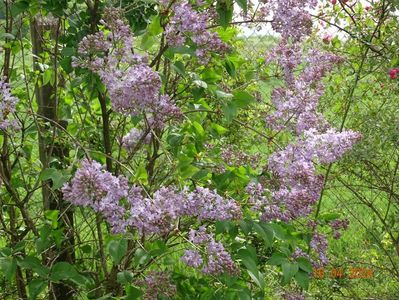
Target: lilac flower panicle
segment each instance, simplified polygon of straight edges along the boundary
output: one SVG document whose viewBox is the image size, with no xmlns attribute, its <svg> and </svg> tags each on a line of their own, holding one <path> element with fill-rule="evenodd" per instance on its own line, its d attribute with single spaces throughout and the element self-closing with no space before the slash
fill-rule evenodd
<svg viewBox="0 0 399 300">
<path fill-rule="evenodd" d="M 248 193 L 249 197 L 248 203 L 249 203 L 254 211 L 260 211 L 268 201 L 268 196 L 267 198 L 266 193 L 271 191 L 264 188 L 261 183 L 257 183 L 251 182 L 246 188 L 246 192 Z"/>
<path fill-rule="evenodd" d="M 73 65 L 87 68 L 97 74 L 98 74 L 107 89 L 111 101 L 112 107 L 117 112 L 128 115 L 137 115 L 143 112 L 147 112 L 156 116 L 162 121 L 169 117 L 174 117 L 180 113 L 180 109 L 176 106 L 168 96 L 160 94 L 161 84 L 161 79 L 158 73 L 148 66 L 147 61 L 147 57 L 133 53 L 132 49 L 133 45 L 133 36 L 129 26 L 122 19 L 122 13 L 118 10 L 112 9 L 108 9 L 105 15 L 106 19 L 101 21 L 104 26 L 111 31 L 108 33 L 100 32 L 87 36 L 79 43 L 78 52 L 81 56 L 81 59 L 73 58 Z"/>
<path fill-rule="evenodd" d="M 285 292 L 283 295 L 283 299 L 286 300 L 305 300 L 305 296 L 301 293 L 293 292 Z"/>
<path fill-rule="evenodd" d="M 254 208 L 262 213 L 261 218 L 266 221 L 279 220 L 286 222 L 302 217 L 308 216 L 312 211 L 315 203 L 319 200 L 323 185 L 323 177 L 316 171 L 316 164 L 328 164 L 336 161 L 349 151 L 360 139 L 361 135 L 350 130 L 338 132 L 330 126 L 323 116 L 317 111 L 317 107 L 324 90 L 321 80 L 334 66 L 342 62 L 341 58 L 332 54 L 324 53 L 317 50 L 311 50 L 306 57 L 297 42 L 289 43 L 284 40 L 270 52 L 266 62 L 277 61 L 283 72 L 286 86 L 274 89 L 271 98 L 275 111 L 265 119 L 269 127 L 275 130 L 290 132 L 295 140 L 282 149 L 272 154 L 268 161 L 268 167 L 277 183 L 266 198 L 263 193 L 250 195 L 250 201 L 254 204 Z M 284 5 L 292 4 L 299 5 L 298 1 L 283 0 Z M 302 71 L 297 74 L 297 70 L 300 65 L 304 66 Z"/>
<path fill-rule="evenodd" d="M 137 193 L 133 197 L 129 194 L 128 198 L 131 205 L 131 224 L 135 227 L 139 228 L 140 232 L 165 234 L 171 230 L 179 217 L 195 217 L 201 220 L 226 220 L 237 219 L 241 217 L 241 210 L 237 203 L 233 200 L 228 200 L 223 198 L 214 192 L 204 188 L 198 187 L 194 192 L 188 192 L 185 190 L 179 192 L 172 188 L 163 187 L 155 192 L 152 198 L 137 197 Z"/>
<path fill-rule="evenodd" d="M 65 184 L 62 189 L 64 199 L 76 205 L 86 206 L 91 207 L 94 211 L 99 212 L 105 217 L 114 232 L 124 232 L 126 227 L 125 214 L 125 210 L 123 206 L 119 205 L 119 201 L 123 198 L 127 197 L 128 193 L 128 183 L 126 178 L 122 176 L 116 177 L 104 170 L 99 163 L 85 159 L 81 164 L 70 184 Z"/>
<path fill-rule="evenodd" d="M 130 215 L 130 224 L 135 227 L 138 228 L 141 233 L 154 233 L 163 235 L 172 230 L 175 225 L 176 221 L 181 215 L 182 194 L 177 192 L 173 188 L 167 187 L 163 187 L 155 192 L 152 198 L 138 196 L 137 193 L 128 196 L 128 200 L 131 206 Z"/>
<path fill-rule="evenodd" d="M 325 235 L 315 232 L 310 243 L 310 248 L 317 253 L 318 253 L 319 263 L 320 264 L 316 267 L 325 266 L 328 264 L 327 251 L 328 243 Z"/>
<path fill-rule="evenodd" d="M 6 78 L 2 79 L 0 77 L 0 130 L 16 129 L 18 126 L 17 120 L 13 120 L 9 117 L 16 111 L 16 106 L 19 100 L 19 99 L 11 94 L 10 85 L 6 82 Z"/>
<path fill-rule="evenodd" d="M 302 257 L 307 259 L 311 263 L 314 268 L 315 266 L 315 268 L 319 266 L 319 262 L 318 264 L 314 259 L 311 258 L 310 254 L 307 253 L 300 248 L 297 247 L 292 255 L 292 258 L 295 259 Z"/>
<path fill-rule="evenodd" d="M 236 201 L 223 198 L 215 192 L 208 189 L 199 187 L 190 193 L 187 189 L 179 191 L 172 187 L 162 187 L 154 193 L 152 197 L 145 197 L 143 189 L 135 186 L 129 188 L 127 180 L 124 176 L 116 177 L 104 170 L 99 163 L 85 159 L 69 184 L 65 184 L 62 190 L 65 199 L 73 204 L 90 207 L 97 212 L 102 213 L 115 232 L 125 232 L 129 226 L 138 229 L 141 234 L 157 234 L 164 235 L 173 230 L 178 219 L 182 217 L 194 217 L 200 220 L 229 220 L 241 218 L 241 210 Z M 128 204 L 123 205 L 119 202 L 124 198 Z"/>
<path fill-rule="evenodd" d="M 136 285 L 144 287 L 145 291 L 144 295 L 144 299 L 149 300 L 157 300 L 159 296 L 165 296 L 171 298 L 175 296 L 176 292 L 176 287 L 171 281 L 170 276 L 166 272 L 158 271 L 150 271 L 144 278 L 135 282 Z"/>
<path fill-rule="evenodd" d="M 198 251 L 194 250 L 185 250 L 184 254 L 181 258 L 181 259 L 186 265 L 194 268 L 198 268 L 203 264 L 203 260 L 201 255 Z"/>
<path fill-rule="evenodd" d="M 207 28 L 212 17 L 211 11 L 196 11 L 188 1 L 179 1 L 173 5 L 173 15 L 165 30 L 167 40 L 170 45 L 176 47 L 182 46 L 189 40 L 197 46 L 196 55 L 200 58 L 203 63 L 207 63 L 209 59 L 210 53 L 224 53 L 228 50 L 228 46 L 224 43 L 223 43 L 215 32 L 210 32 Z"/>
<path fill-rule="evenodd" d="M 347 229 L 349 225 L 349 220 L 345 219 L 338 219 L 329 223 L 329 224 L 333 231 L 333 236 L 335 239 L 339 239 L 341 236 L 341 231 L 339 230 L 347 230 Z"/>
<path fill-rule="evenodd" d="M 181 258 L 186 265 L 196 268 L 201 268 L 201 271 L 206 274 L 219 275 L 226 272 L 231 275 L 235 275 L 239 274 L 239 268 L 235 264 L 230 255 L 225 249 L 222 243 L 215 241 L 213 235 L 207 233 L 205 227 L 201 226 L 198 230 L 191 229 L 189 233 L 189 241 L 202 249 L 202 254 L 197 250 L 186 250 L 184 254 Z"/>
<path fill-rule="evenodd" d="M 286 129 L 300 135 L 307 130 L 315 128 L 321 131 L 328 129 L 329 125 L 321 114 L 317 112 L 317 106 L 324 91 L 324 87 L 321 80 L 332 68 L 343 61 L 341 57 L 327 53 L 323 53 L 317 50 L 311 50 L 305 58 L 298 44 L 288 46 L 285 42 L 281 42 L 278 46 L 274 48 L 268 56 L 266 62 L 278 61 L 279 66 L 283 69 L 286 87 L 275 89 L 272 93 L 272 102 L 276 109 L 274 113 L 267 117 L 267 124 L 272 128 L 278 130 Z M 300 64 L 304 64 L 305 68 L 299 76 L 294 76 L 294 72 Z"/>
<path fill-rule="evenodd" d="M 187 194 L 187 196 L 184 200 L 183 207 L 182 209 L 185 215 L 190 216 L 195 216 L 202 220 L 226 220 L 239 219 L 242 217 L 242 213 L 240 207 L 236 201 L 232 200 L 226 199 L 217 194 L 216 191 L 212 191 L 206 188 L 197 187 L 195 191 Z"/>
<path fill-rule="evenodd" d="M 151 135 L 150 134 L 136 128 L 132 128 L 129 132 L 129 133 L 125 135 L 122 139 L 122 146 L 128 151 L 132 151 L 140 140 L 145 144 L 149 144 L 151 139 Z M 145 136 L 142 135 L 146 134 L 145 135 Z"/>
<path fill-rule="evenodd" d="M 311 34 L 312 30 L 312 23 L 311 16 L 309 11 L 314 8 L 317 4 L 317 0 L 273 0 L 268 4 L 272 7 L 274 15 L 273 18 L 272 26 L 274 30 L 282 35 L 283 39 L 291 39 L 296 42 L 301 40 L 306 36 Z"/>
<path fill-rule="evenodd" d="M 334 129 L 330 129 L 323 133 L 318 133 L 315 129 L 309 130 L 304 133 L 305 137 L 302 143 L 303 145 L 304 155 L 310 159 L 314 159 L 320 163 L 325 164 L 331 163 L 339 159 L 347 152 L 352 149 L 353 145 L 359 141 L 361 137 L 359 133 L 349 130 L 341 132 L 338 132 Z"/>
</svg>

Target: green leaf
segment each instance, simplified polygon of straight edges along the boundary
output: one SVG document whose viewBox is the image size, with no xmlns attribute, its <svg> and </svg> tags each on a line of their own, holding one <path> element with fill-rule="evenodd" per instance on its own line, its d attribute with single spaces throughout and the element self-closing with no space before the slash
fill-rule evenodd
<svg viewBox="0 0 399 300">
<path fill-rule="evenodd" d="M 70 281 L 80 286 L 85 285 L 85 284 L 87 280 L 84 276 L 78 273 L 74 266 L 66 262 L 59 262 L 55 264 L 54 264 L 51 270 L 51 272 L 50 279 L 53 281 L 58 282 L 62 280 Z"/>
<path fill-rule="evenodd" d="M 253 253 L 250 251 L 246 249 L 242 249 L 238 251 L 238 254 L 246 268 L 249 275 L 262 290 L 265 286 L 264 278 L 262 273 L 258 270 L 256 263 L 253 257 Z"/>
<path fill-rule="evenodd" d="M 246 13 L 248 8 L 247 1 L 248 0 L 236 0 L 237 3 L 244 12 Z"/>
<path fill-rule="evenodd" d="M 214 123 L 212 123 L 211 126 L 212 129 L 215 130 L 218 135 L 222 135 L 228 131 L 229 130 L 224 127 L 218 124 Z"/>
<path fill-rule="evenodd" d="M 268 224 L 263 226 L 268 226 L 273 230 L 274 234 L 274 236 L 278 239 L 283 240 L 287 240 L 288 236 L 286 232 L 286 229 L 281 226 L 280 224 L 272 223 L 273 224 Z"/>
<path fill-rule="evenodd" d="M 227 72 L 231 77 L 235 77 L 236 75 L 236 69 L 234 63 L 228 59 L 226 59 L 224 63 L 225 68 Z"/>
<path fill-rule="evenodd" d="M 297 263 L 295 261 L 294 263 L 290 262 L 285 262 L 282 264 L 283 280 L 284 283 L 288 283 L 294 275 L 298 272 L 299 268 Z"/>
<path fill-rule="evenodd" d="M 141 47 L 143 50 L 147 50 L 151 48 L 157 41 L 157 39 L 152 35 L 147 32 L 147 33 L 143 35 L 141 42 Z"/>
<path fill-rule="evenodd" d="M 60 170 L 53 168 L 48 168 L 43 171 L 40 176 L 41 180 L 45 181 L 51 179 L 52 181 L 52 190 L 56 190 L 62 187 L 64 183 L 68 181 L 70 176 L 64 175 Z"/>
<path fill-rule="evenodd" d="M 146 263 L 150 258 L 150 257 L 147 252 L 143 249 L 141 248 L 139 248 L 135 251 L 134 260 L 135 265 L 140 265 Z"/>
<path fill-rule="evenodd" d="M 224 98 L 228 99 L 233 98 L 233 95 L 220 90 L 216 90 L 215 93 L 216 97 L 220 99 L 224 99 Z"/>
<path fill-rule="evenodd" d="M 193 175 L 197 173 L 200 169 L 192 165 L 186 165 L 188 166 L 183 166 L 180 168 L 179 169 L 180 176 L 184 179 L 192 177 Z"/>
<path fill-rule="evenodd" d="M 248 235 L 250 233 L 253 226 L 253 224 L 252 220 L 240 220 L 239 223 L 240 228 L 245 235 Z"/>
<path fill-rule="evenodd" d="M 137 167 L 134 178 L 135 177 L 140 183 L 146 184 L 148 181 L 148 174 L 146 169 L 144 165 L 145 164 L 141 164 Z"/>
<path fill-rule="evenodd" d="M 143 292 L 138 288 L 134 286 L 129 286 L 126 290 L 127 297 L 124 299 L 129 300 L 143 299 L 142 298 Z"/>
<path fill-rule="evenodd" d="M 1 33 L 1 39 L 2 39 L 6 40 L 4 39 L 14 40 L 15 38 L 15 36 L 13 34 L 9 33 Z"/>
<path fill-rule="evenodd" d="M 299 286 L 306 290 L 309 288 L 309 275 L 308 273 L 301 270 L 299 270 L 295 275 L 295 279 Z"/>
<path fill-rule="evenodd" d="M 3 247 L 5 248 L 1 248 L 0 251 L 0 258 L 3 257 L 11 256 L 12 254 L 12 249 L 8 247 Z"/>
<path fill-rule="evenodd" d="M 282 265 L 284 263 L 288 262 L 288 259 L 286 255 L 279 252 L 274 252 L 268 261 L 267 264 L 272 265 Z"/>
<path fill-rule="evenodd" d="M 335 220 L 339 218 L 340 218 L 341 214 L 339 213 L 324 213 L 319 216 L 319 218 L 320 220 L 329 221 Z"/>
<path fill-rule="evenodd" d="M 47 210 L 44 215 L 47 220 L 51 221 L 52 227 L 54 229 L 56 229 L 58 226 L 58 222 L 59 210 Z"/>
<path fill-rule="evenodd" d="M 42 291 L 46 288 L 47 284 L 47 280 L 39 279 L 34 279 L 30 281 L 28 285 L 29 299 L 31 300 L 35 300 Z"/>
<path fill-rule="evenodd" d="M 197 136 L 200 136 L 198 137 L 203 138 L 205 136 L 205 132 L 201 124 L 195 121 L 192 124 L 192 125 L 194 128 L 194 130 Z"/>
<path fill-rule="evenodd" d="M 49 274 L 49 270 L 46 266 L 42 265 L 41 261 L 36 257 L 32 256 L 27 256 L 21 260 L 17 262 L 20 267 L 24 269 L 28 269 L 31 270 L 36 273 L 41 277 L 45 277 Z"/>
<path fill-rule="evenodd" d="M 69 57 L 74 56 L 75 54 L 75 49 L 72 47 L 66 47 L 64 48 L 63 48 L 61 52 L 62 56 Z"/>
<path fill-rule="evenodd" d="M 234 104 L 234 103 L 231 102 L 226 105 L 223 106 L 222 110 L 223 112 L 227 123 L 231 123 L 232 121 L 236 116 L 238 112 L 237 108 Z"/>
<path fill-rule="evenodd" d="M 10 281 L 15 277 L 17 265 L 16 259 L 13 257 L 10 256 L 6 257 L 1 257 L 0 260 L 0 268 L 2 271 L 5 277 L 8 281 Z"/>
<path fill-rule="evenodd" d="M 299 257 L 295 260 L 298 262 L 299 268 L 306 272 L 311 273 L 313 269 L 313 267 L 309 260 L 307 258 L 303 257 Z"/>
<path fill-rule="evenodd" d="M 80 249 L 82 252 L 88 254 L 86 253 L 91 253 L 92 251 L 92 247 L 89 245 L 84 245 L 80 247 Z"/>
<path fill-rule="evenodd" d="M 117 282 L 123 285 L 131 283 L 134 277 L 133 273 L 129 271 L 122 271 L 117 274 Z"/>
<path fill-rule="evenodd" d="M 208 86 L 206 82 L 201 80 L 194 80 L 193 83 L 194 84 L 199 87 L 206 89 Z"/>
<path fill-rule="evenodd" d="M 216 9 L 218 13 L 219 17 L 219 23 L 222 27 L 227 28 L 232 20 L 233 14 L 233 5 L 232 1 L 228 0 L 217 1 Z"/>
<path fill-rule="evenodd" d="M 173 68 L 176 72 L 184 77 L 185 75 L 185 67 L 183 63 L 184 62 L 178 61 L 176 62 L 172 65 Z"/>
<path fill-rule="evenodd" d="M 70 57 L 63 57 L 65 58 L 61 59 L 59 63 L 60 65 L 67 74 L 69 74 L 73 71 L 72 62 L 72 58 Z"/>
<path fill-rule="evenodd" d="M 165 56 L 171 59 L 172 57 L 173 59 L 174 54 L 188 54 L 192 56 L 195 55 L 195 50 L 192 48 L 187 47 L 183 46 L 179 47 L 175 47 L 167 48 L 169 49 L 165 52 Z"/>
<path fill-rule="evenodd" d="M 112 240 L 108 243 L 107 248 L 108 251 L 114 264 L 114 265 L 118 265 L 126 254 L 127 253 L 128 243 L 126 239 L 121 239 L 117 240 Z"/>
<path fill-rule="evenodd" d="M 43 74 L 43 85 L 45 85 L 49 83 L 51 83 L 53 75 L 54 72 L 53 72 L 51 68 L 49 68 L 45 70 Z"/>
<path fill-rule="evenodd" d="M 155 35 L 154 36 L 159 34 L 162 33 L 163 29 L 161 26 L 160 21 L 160 16 L 158 15 L 153 17 L 151 22 L 147 28 L 147 33 L 148 31 L 151 35 Z"/>
<path fill-rule="evenodd" d="M 265 246 L 270 247 L 272 246 L 273 241 L 273 237 L 274 235 L 272 231 L 271 230 L 267 231 L 260 225 L 258 223 L 254 222 L 253 225 L 255 230 L 264 241 L 265 242 Z"/>
<path fill-rule="evenodd" d="M 239 108 L 243 108 L 255 101 L 255 98 L 247 92 L 245 91 L 238 91 L 233 93 L 233 101 L 236 107 Z"/>
<path fill-rule="evenodd" d="M 11 8 L 11 13 L 14 17 L 20 14 L 20 13 L 27 12 L 29 8 L 29 1 L 23 0 L 21 1 L 19 1 L 13 4 Z"/>
<path fill-rule="evenodd" d="M 249 269 L 247 269 L 247 271 L 249 275 L 254 281 L 261 289 L 264 289 L 265 285 L 265 283 L 263 275 L 260 271 L 253 271 Z"/>
</svg>

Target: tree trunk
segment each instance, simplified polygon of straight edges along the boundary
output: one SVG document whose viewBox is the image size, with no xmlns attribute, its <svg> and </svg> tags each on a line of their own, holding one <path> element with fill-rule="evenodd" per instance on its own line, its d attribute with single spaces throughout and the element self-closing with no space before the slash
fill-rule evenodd
<svg viewBox="0 0 399 300">
<path fill-rule="evenodd" d="M 54 55 L 53 60 L 49 62 L 55 73 L 55 83 L 49 83 L 35 86 L 35 94 L 38 107 L 39 122 L 38 135 L 40 160 L 42 165 L 43 170 L 51 167 L 62 168 L 62 164 L 64 157 L 68 155 L 68 150 L 66 146 L 53 143 L 55 136 L 51 136 L 50 132 L 60 132 L 60 126 L 66 128 L 67 122 L 62 120 L 58 121 L 57 108 L 58 101 L 57 96 L 57 46 L 58 35 L 60 28 L 60 22 L 54 22 L 54 19 L 47 20 L 43 18 L 36 18 L 31 21 L 31 30 L 34 70 L 41 71 L 38 67 L 38 59 L 44 51 L 44 34 L 46 30 L 50 30 L 52 38 L 57 43 L 53 50 Z M 58 210 L 63 219 L 58 222 L 64 229 L 65 240 L 62 245 L 61 249 L 46 252 L 43 258 L 46 264 L 52 264 L 63 261 L 73 263 L 75 259 L 74 249 L 73 222 L 73 213 L 63 199 L 61 192 L 52 190 L 52 185 L 50 181 L 43 182 L 42 193 L 44 211 L 49 210 Z M 49 284 L 49 299 L 72 299 L 73 295 L 73 289 L 62 282 Z M 52 157 L 56 158 L 61 164 L 57 166 L 50 165 L 50 161 Z"/>
</svg>

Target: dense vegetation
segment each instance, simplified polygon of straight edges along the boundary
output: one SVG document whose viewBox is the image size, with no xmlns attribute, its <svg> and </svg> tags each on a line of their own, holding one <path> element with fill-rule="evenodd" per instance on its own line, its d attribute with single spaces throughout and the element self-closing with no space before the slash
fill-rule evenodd
<svg viewBox="0 0 399 300">
<path fill-rule="evenodd" d="M 119 0 L 3 0 L 0 5 L 0 299 L 399 299 L 399 189 L 397 185 L 399 162 L 398 142 L 399 138 L 399 34 L 398 1 L 290 0 L 251 1 L 247 0 Z M 259 34 L 248 38 L 245 33 L 248 29 L 259 30 Z"/>
</svg>

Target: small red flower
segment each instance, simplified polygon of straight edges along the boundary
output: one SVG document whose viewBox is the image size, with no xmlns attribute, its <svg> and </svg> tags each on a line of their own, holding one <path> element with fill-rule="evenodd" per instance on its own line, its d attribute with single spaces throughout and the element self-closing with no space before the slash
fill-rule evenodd
<svg viewBox="0 0 399 300">
<path fill-rule="evenodd" d="M 397 69 L 392 69 L 389 71 L 389 75 L 391 79 L 396 79 L 397 77 L 398 72 L 399 74 L 399 68 L 395 68 Z"/>
</svg>

